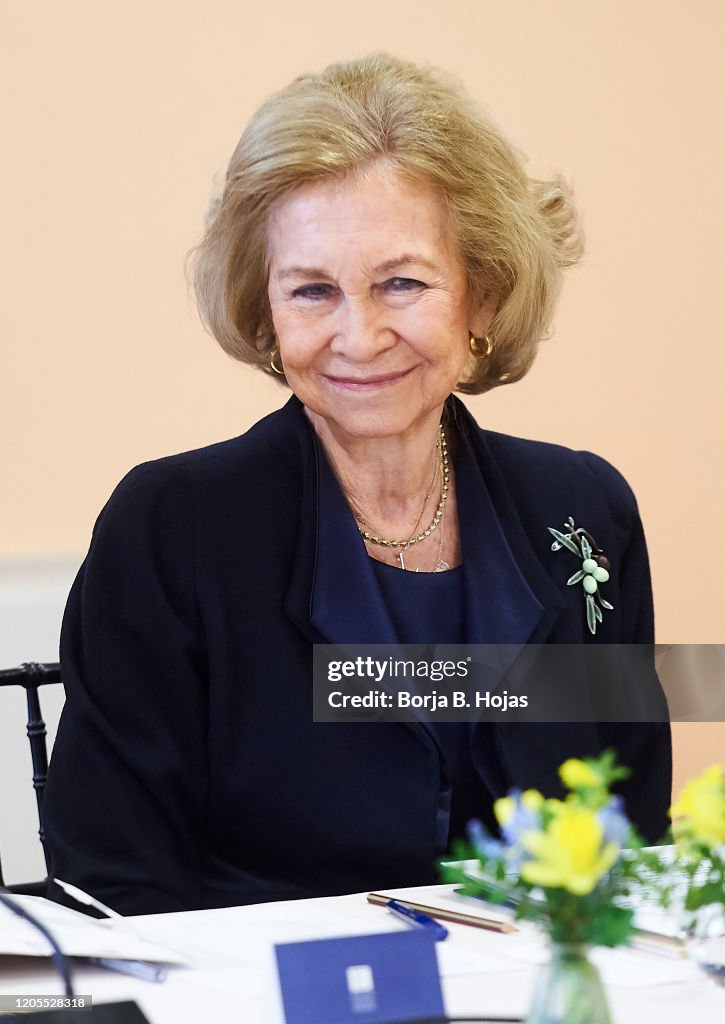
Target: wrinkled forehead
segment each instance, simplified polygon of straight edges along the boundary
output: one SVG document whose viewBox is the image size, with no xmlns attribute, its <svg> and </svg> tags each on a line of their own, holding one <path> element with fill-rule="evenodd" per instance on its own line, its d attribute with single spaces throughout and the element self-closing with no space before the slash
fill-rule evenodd
<svg viewBox="0 0 725 1024">
<path fill-rule="evenodd" d="M 282 262 L 341 258 L 356 253 L 361 262 L 377 264 L 391 259 L 399 252 L 416 252 L 433 263 L 457 260 L 458 248 L 445 201 L 439 192 L 426 183 L 412 179 L 389 166 L 380 166 L 352 176 L 327 178 L 306 184 L 286 195 L 273 206 L 268 219 L 267 232 L 268 267 L 274 273 Z"/>
</svg>

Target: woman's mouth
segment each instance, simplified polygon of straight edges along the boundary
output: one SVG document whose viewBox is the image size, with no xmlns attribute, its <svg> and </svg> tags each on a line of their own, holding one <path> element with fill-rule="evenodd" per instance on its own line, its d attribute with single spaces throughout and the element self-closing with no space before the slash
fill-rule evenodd
<svg viewBox="0 0 725 1024">
<path fill-rule="evenodd" d="M 343 376 L 325 375 L 328 382 L 334 387 L 349 391 L 368 392 L 384 388 L 395 384 L 404 379 L 412 372 L 412 368 L 385 374 L 349 375 Z"/>
</svg>

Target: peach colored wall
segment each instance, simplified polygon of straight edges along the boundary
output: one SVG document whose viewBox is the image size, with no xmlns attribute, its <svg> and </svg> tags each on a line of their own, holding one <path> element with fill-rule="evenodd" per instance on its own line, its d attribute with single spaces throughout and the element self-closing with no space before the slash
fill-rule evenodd
<svg viewBox="0 0 725 1024">
<path fill-rule="evenodd" d="M 235 435 L 285 397 L 275 384 L 229 362 L 201 330 L 186 292 L 181 260 L 198 235 L 212 173 L 224 164 L 248 115 L 264 96 L 304 69 L 378 48 L 454 70 L 529 155 L 533 172 L 562 168 L 575 182 L 588 233 L 587 262 L 570 276 L 554 334 L 526 381 L 469 402 L 481 422 L 492 428 L 596 450 L 621 468 L 637 492 L 651 548 L 659 641 L 720 642 L 723 632 L 717 559 L 724 512 L 722 398 L 724 297 L 721 278 L 723 222 L 721 111 L 725 6 L 710 2 L 527 0 L 506 4 L 456 0 L 440 5 L 372 0 L 353 8 L 338 2 L 133 0 L 117 5 L 78 0 L 13 3 L 3 3 L 3 226 L 2 267 L 3 421 L 0 558 L 82 553 L 97 511 L 122 473 L 141 460 Z M 725 727 L 678 726 L 678 770 L 689 769 L 721 753 Z"/>
</svg>

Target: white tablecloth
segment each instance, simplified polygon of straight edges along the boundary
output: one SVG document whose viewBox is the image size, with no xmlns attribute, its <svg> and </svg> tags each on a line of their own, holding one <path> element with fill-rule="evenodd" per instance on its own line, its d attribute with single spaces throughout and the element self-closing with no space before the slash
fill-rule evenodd
<svg viewBox="0 0 725 1024">
<path fill-rule="evenodd" d="M 92 995 L 95 1002 L 135 998 L 152 1024 L 183 1024 L 202 1021 L 269 1024 L 272 948 L 275 942 L 399 930 L 406 927 L 382 908 L 367 903 L 365 894 L 126 919 L 142 934 L 187 954 L 190 967 L 170 967 L 166 981 L 158 985 L 77 963 L 75 973 L 76 992 Z M 460 925 L 451 925 L 449 938 L 437 946 L 447 1013 L 525 1016 L 539 963 L 546 957 L 545 945 L 537 932 L 526 924 L 514 935 L 490 933 Z M 593 956 L 602 971 L 615 1024 L 725 1024 L 725 989 L 719 989 L 687 961 L 676 961 L 628 950 L 596 950 Z M 0 956 L 0 994 L 60 994 L 60 982 L 46 961 Z M 423 902 L 438 891 L 447 891 L 449 887 L 400 890 Z"/>
</svg>

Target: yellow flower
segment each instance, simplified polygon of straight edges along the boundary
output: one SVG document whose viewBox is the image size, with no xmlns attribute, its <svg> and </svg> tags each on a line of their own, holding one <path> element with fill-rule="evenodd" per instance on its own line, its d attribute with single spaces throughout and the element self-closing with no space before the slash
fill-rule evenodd
<svg viewBox="0 0 725 1024">
<path fill-rule="evenodd" d="M 715 846 L 725 843 L 725 778 L 722 765 L 712 765 L 699 776 L 689 781 L 684 787 L 677 802 L 670 808 L 670 814 L 673 820 L 673 830 L 677 839 L 692 838 L 710 846 Z"/>
<path fill-rule="evenodd" d="M 587 895 L 593 890 L 601 878 L 613 866 L 618 854 L 618 847 L 614 842 L 603 845 L 603 827 L 594 811 L 572 805 L 562 805 L 550 823 L 546 832 L 531 831 L 522 833 L 521 844 L 534 859 L 524 862 L 521 867 L 521 877 L 529 884 L 552 888 L 563 888 L 575 895 Z"/>
<path fill-rule="evenodd" d="M 508 796 L 495 800 L 494 805 L 494 812 L 499 825 L 507 825 L 513 817 L 518 805 L 516 797 Z M 520 794 L 520 804 L 526 811 L 538 812 L 544 803 L 544 799 L 541 793 L 533 789 L 529 789 Z"/>
<path fill-rule="evenodd" d="M 564 762 L 559 769 L 560 778 L 568 788 L 573 790 L 598 787 L 602 785 L 602 779 L 595 770 L 583 761 L 579 759 L 571 758 Z"/>
</svg>

